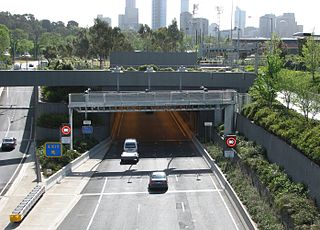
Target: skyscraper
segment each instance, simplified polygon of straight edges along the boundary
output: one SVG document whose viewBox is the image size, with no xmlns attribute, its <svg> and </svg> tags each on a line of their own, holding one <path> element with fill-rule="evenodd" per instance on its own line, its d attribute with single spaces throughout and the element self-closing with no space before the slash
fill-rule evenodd
<svg viewBox="0 0 320 230">
<path fill-rule="evenodd" d="M 241 30 L 241 32 L 242 34 L 246 25 L 246 11 L 241 10 L 239 7 L 236 7 L 235 14 L 234 22 L 234 26 Z"/>
<path fill-rule="evenodd" d="M 276 20 L 276 31 L 279 36 L 288 38 L 292 37 L 294 33 L 302 31 L 303 27 L 302 29 L 301 26 L 298 26 L 296 21 L 295 18 L 295 14 L 293 13 L 285 13 L 282 15 L 277 17 Z"/>
<path fill-rule="evenodd" d="M 189 0 L 181 0 L 181 13 L 185 12 L 189 12 Z"/>
<path fill-rule="evenodd" d="M 275 22 L 276 16 L 273 14 L 267 14 L 261 17 L 260 16 L 259 27 L 259 36 L 262 37 L 267 38 L 271 38 L 271 36 L 275 31 Z"/>
<path fill-rule="evenodd" d="M 136 7 L 136 1 L 134 0 L 126 0 L 125 14 L 123 15 L 119 15 L 119 28 L 123 30 L 133 30 L 137 31 L 139 29 L 138 16 L 138 10 Z"/>
<path fill-rule="evenodd" d="M 136 0 L 126 0 L 126 7 L 129 8 L 136 8 Z"/>
<path fill-rule="evenodd" d="M 166 17 L 167 11 L 166 13 L 167 7 L 167 1 L 165 0 L 152 0 L 152 29 L 156 30 L 161 27 L 165 27 L 166 25 Z"/>
</svg>

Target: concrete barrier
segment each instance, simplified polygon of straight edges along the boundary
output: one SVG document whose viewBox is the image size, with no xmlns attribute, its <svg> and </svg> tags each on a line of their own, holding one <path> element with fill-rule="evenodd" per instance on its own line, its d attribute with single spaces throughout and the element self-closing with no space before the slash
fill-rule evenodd
<svg viewBox="0 0 320 230">
<path fill-rule="evenodd" d="M 21 222 L 23 219 L 38 201 L 41 198 L 45 191 L 45 187 L 42 185 L 36 185 L 33 189 L 20 203 L 13 211 L 11 215 L 9 216 L 10 220 L 10 222 Z"/>
<path fill-rule="evenodd" d="M 206 161 L 208 165 L 215 174 L 219 179 L 219 182 L 222 187 L 225 191 L 227 196 L 231 203 L 235 205 L 236 206 L 236 210 L 238 213 L 239 218 L 242 219 L 250 230 L 257 230 L 256 224 L 253 222 L 249 214 L 246 209 L 242 204 L 239 198 L 234 190 L 225 177 L 223 173 L 220 169 L 216 164 L 209 154 L 203 147 L 201 143 L 200 143 L 194 136 L 192 140 L 199 153 L 201 153 L 201 154 Z"/>
<path fill-rule="evenodd" d="M 92 157 L 97 154 L 101 151 L 107 151 L 108 147 L 110 146 L 111 140 L 112 139 L 108 138 L 97 145 L 88 151 L 82 154 L 81 156 L 74 160 L 54 174 L 45 180 L 44 185 L 45 183 L 46 190 L 48 190 L 54 185 L 58 182 L 59 182 L 65 177 L 82 164 L 91 157 Z"/>
</svg>

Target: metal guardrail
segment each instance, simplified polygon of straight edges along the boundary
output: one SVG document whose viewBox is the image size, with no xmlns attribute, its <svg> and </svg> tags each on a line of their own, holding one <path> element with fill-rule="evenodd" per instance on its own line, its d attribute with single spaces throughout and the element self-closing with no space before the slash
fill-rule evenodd
<svg viewBox="0 0 320 230">
<path fill-rule="evenodd" d="M 10 222 L 21 222 L 23 219 L 32 208 L 37 202 L 45 192 L 45 187 L 42 185 L 36 185 L 32 190 L 20 203 L 16 208 L 15 208 L 10 216 Z"/>
</svg>

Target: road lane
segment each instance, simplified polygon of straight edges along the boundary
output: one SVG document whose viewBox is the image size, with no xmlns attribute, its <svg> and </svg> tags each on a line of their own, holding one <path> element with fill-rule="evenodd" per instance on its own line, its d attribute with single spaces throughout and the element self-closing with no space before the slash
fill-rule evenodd
<svg viewBox="0 0 320 230">
<path fill-rule="evenodd" d="M 15 149 L 11 151 L 0 151 L 0 195 L 4 195 L 4 193 L 8 190 L 9 186 L 13 181 L 13 176 L 17 170 L 19 165 L 22 161 L 26 148 L 27 143 L 29 140 L 30 129 L 27 123 L 27 119 L 29 111 L 28 109 L 0 109 L 0 139 L 6 136 L 14 136 L 17 140 L 17 145 Z M 20 106 L 29 107 L 33 88 L 31 87 L 5 87 L 0 99 L 0 106 Z"/>
</svg>

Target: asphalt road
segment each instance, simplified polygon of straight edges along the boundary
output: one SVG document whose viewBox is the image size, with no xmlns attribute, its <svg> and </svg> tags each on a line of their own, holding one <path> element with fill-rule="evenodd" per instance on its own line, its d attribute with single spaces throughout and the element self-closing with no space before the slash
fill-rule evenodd
<svg viewBox="0 0 320 230">
<path fill-rule="evenodd" d="M 216 177 L 212 174 L 204 160 L 198 154 L 190 141 L 186 139 L 181 131 L 166 140 L 161 138 L 166 130 L 171 130 L 177 126 L 169 114 L 161 113 L 143 114 L 123 114 L 122 121 L 118 137 L 123 137 L 129 134 L 144 137 L 139 139 L 139 151 L 141 158 L 136 165 L 120 165 L 120 156 L 123 143 L 121 139 L 113 144 L 98 168 L 82 192 L 80 199 L 60 225 L 58 229 L 74 229 L 78 230 L 87 229 L 128 229 L 138 230 L 143 229 L 147 230 L 154 229 L 176 230 L 187 229 L 245 229 L 225 195 Z M 149 192 L 147 188 L 150 173 L 156 170 L 163 170 L 168 173 L 169 189 L 164 191 Z M 130 133 L 135 129 L 137 133 Z M 143 135 L 144 131 L 150 135 Z"/>
<path fill-rule="evenodd" d="M 4 195 L 4 194 L 8 189 L 14 178 L 12 177 L 17 168 L 22 161 L 27 145 L 29 139 L 30 131 L 30 127 L 26 124 L 30 125 L 30 121 L 26 118 L 28 118 L 29 109 L 0 109 L 0 139 L 6 136 L 14 136 L 17 140 L 17 145 L 15 149 L 11 151 L 0 151 L 0 196 Z M 0 106 L 18 106 L 29 107 L 33 88 L 31 87 L 5 87 L 0 99 Z"/>
</svg>

